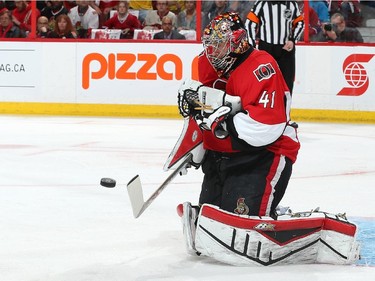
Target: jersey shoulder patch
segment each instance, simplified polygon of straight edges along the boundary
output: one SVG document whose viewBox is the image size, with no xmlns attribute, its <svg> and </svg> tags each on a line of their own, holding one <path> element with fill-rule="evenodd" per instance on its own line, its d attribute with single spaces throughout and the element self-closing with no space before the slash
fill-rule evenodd
<svg viewBox="0 0 375 281">
<path fill-rule="evenodd" d="M 253 71 L 254 74 L 259 82 L 263 80 L 265 80 L 271 78 L 276 72 L 274 68 L 271 63 L 265 63 L 267 64 L 262 64 L 258 66 L 258 68 Z"/>
</svg>

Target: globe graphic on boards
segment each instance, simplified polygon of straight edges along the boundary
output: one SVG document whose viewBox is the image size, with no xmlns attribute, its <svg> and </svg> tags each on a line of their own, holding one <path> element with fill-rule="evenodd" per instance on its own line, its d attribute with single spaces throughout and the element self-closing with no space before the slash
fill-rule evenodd
<svg viewBox="0 0 375 281">
<path fill-rule="evenodd" d="M 359 88 L 363 86 L 367 81 L 368 78 L 367 73 L 364 67 L 360 64 L 356 62 L 352 62 L 345 68 L 344 73 L 346 80 L 352 87 Z"/>
</svg>

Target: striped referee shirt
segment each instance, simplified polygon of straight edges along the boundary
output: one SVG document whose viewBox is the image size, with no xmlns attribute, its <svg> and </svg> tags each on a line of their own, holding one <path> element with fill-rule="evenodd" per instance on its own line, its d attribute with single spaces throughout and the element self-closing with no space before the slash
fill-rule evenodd
<svg viewBox="0 0 375 281">
<path fill-rule="evenodd" d="M 251 44 L 255 47 L 256 39 L 275 45 L 284 45 L 288 41 L 297 41 L 303 31 L 304 25 L 303 17 L 300 12 L 297 1 L 267 1 L 257 0 L 247 17 L 246 24 L 250 39 Z"/>
</svg>

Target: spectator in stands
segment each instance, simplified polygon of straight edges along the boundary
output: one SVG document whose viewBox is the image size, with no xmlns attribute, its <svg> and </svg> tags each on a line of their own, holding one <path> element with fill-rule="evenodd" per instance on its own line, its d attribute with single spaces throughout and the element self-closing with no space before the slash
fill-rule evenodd
<svg viewBox="0 0 375 281">
<path fill-rule="evenodd" d="M 230 10 L 229 4 L 227 0 L 215 0 L 212 4 L 211 8 L 208 11 L 205 15 L 203 22 L 204 26 L 208 25 L 208 23 L 210 23 L 212 19 L 216 17 L 217 15 L 222 14 L 226 12 L 229 12 Z"/>
<path fill-rule="evenodd" d="M 331 16 L 331 24 L 324 24 L 321 32 L 317 37 L 316 41 L 321 42 L 354 42 L 363 43 L 364 41 L 361 35 L 357 28 L 351 27 L 346 27 L 345 19 L 343 15 L 339 13 L 336 13 Z"/>
<path fill-rule="evenodd" d="M 315 41 L 315 37 L 321 32 L 321 23 L 317 14 L 314 9 L 310 6 L 309 7 L 309 31 L 308 29 L 309 35 L 309 40 L 311 41 Z M 304 12 L 304 0 L 297 0 L 302 16 Z M 302 42 L 304 39 L 304 34 L 303 34 L 300 39 Z M 304 33 L 306 29 L 307 28 L 305 28 Z"/>
<path fill-rule="evenodd" d="M 27 34 L 31 31 L 31 17 L 32 9 L 31 5 L 28 4 L 27 1 L 22 1 L 18 0 L 13 2 L 15 2 L 15 4 L 16 8 L 12 11 L 12 19 L 14 24 L 16 25 Z M 40 11 L 36 9 L 36 17 L 40 17 Z"/>
<path fill-rule="evenodd" d="M 209 10 L 210 10 L 214 3 L 214 0 L 207 0 L 205 1 L 201 1 L 201 11 L 205 14 L 207 14 Z"/>
<path fill-rule="evenodd" d="M 175 14 L 169 11 L 168 2 L 169 1 L 156 1 L 156 4 L 157 10 L 153 10 L 148 13 L 145 19 L 144 25 L 144 29 L 149 30 L 161 29 L 162 21 L 162 17 L 166 16 L 170 17 L 172 20 L 173 28 L 177 28 L 177 18 Z"/>
<path fill-rule="evenodd" d="M 48 18 L 44 16 L 40 16 L 37 21 L 37 28 L 36 37 L 39 38 L 46 38 L 49 32 L 51 31 L 49 27 L 49 23 Z"/>
<path fill-rule="evenodd" d="M 63 14 L 59 16 L 56 19 L 55 29 L 48 34 L 47 37 L 50 38 L 70 39 L 74 39 L 77 38 L 77 33 L 71 21 L 69 16 Z"/>
<path fill-rule="evenodd" d="M 17 26 L 12 22 L 12 15 L 10 11 L 6 8 L 4 8 L 0 10 L 0 38 L 25 38 L 26 36 L 24 32 Z"/>
<path fill-rule="evenodd" d="M 330 21 L 329 16 L 329 12 L 328 8 L 327 3 L 325 0 L 319 1 L 321 0 L 315 1 L 317 0 L 310 0 L 309 2 L 309 6 L 313 8 L 317 14 L 319 19 L 321 23 L 327 23 Z"/>
<path fill-rule="evenodd" d="M 168 3 L 169 11 L 173 12 L 176 16 L 177 15 L 184 9 L 184 2 L 186 1 L 181 0 L 171 1 L 173 0 L 168 0 Z"/>
<path fill-rule="evenodd" d="M 330 14 L 332 15 L 339 12 L 340 13 L 344 16 L 346 24 L 346 26 L 351 27 L 358 27 L 362 26 L 362 17 L 360 5 L 359 0 L 349 1 L 351 0 L 329 0 Z"/>
<path fill-rule="evenodd" d="M 47 5 L 48 2 L 49 4 L 49 1 L 36 1 L 36 8 L 40 11 L 42 11 Z M 29 2 L 31 1 L 26 1 Z"/>
<path fill-rule="evenodd" d="M 71 18 L 72 23 L 76 30 L 79 38 L 90 38 L 91 33 L 91 29 L 97 29 L 99 26 L 99 17 L 97 13 L 89 4 L 90 1 L 85 1 L 81 0 L 77 2 L 77 6 L 72 8 L 67 15 Z"/>
<path fill-rule="evenodd" d="M 238 13 L 243 21 L 245 22 L 247 18 L 247 16 L 253 6 L 255 2 L 256 1 L 229 1 L 229 10 L 234 12 Z"/>
<path fill-rule="evenodd" d="M 90 6 L 98 13 L 99 17 L 99 25 L 102 26 L 106 20 L 108 20 L 110 17 L 110 12 L 115 9 L 119 2 L 120 1 L 113 1 L 107 0 L 105 1 L 90 1 Z"/>
<path fill-rule="evenodd" d="M 143 24 L 147 15 L 149 11 L 153 10 L 152 1 L 142 1 L 130 0 L 130 9 L 136 10 L 140 11 L 139 12 L 138 18 L 141 23 L 142 24 Z"/>
<path fill-rule="evenodd" d="M 76 4 L 77 6 L 76 1 L 63 1 L 63 4 L 65 8 L 69 11 L 70 11 L 70 9 L 76 6 Z"/>
<path fill-rule="evenodd" d="M 162 31 L 154 34 L 153 39 L 160 39 L 173 40 L 175 39 L 184 40 L 186 39 L 184 35 L 180 34 L 177 30 L 173 29 L 173 25 L 172 20 L 170 17 L 166 16 L 164 16 L 162 20 Z"/>
<path fill-rule="evenodd" d="M 63 14 L 68 14 L 69 10 L 65 8 L 63 1 L 46 1 L 51 3 L 45 7 L 41 12 L 41 15 L 46 17 L 49 19 L 50 23 L 55 21 L 54 20 L 60 15 Z"/>
<path fill-rule="evenodd" d="M 6 8 L 10 11 L 11 11 L 15 9 L 15 5 L 14 1 L 7 1 L 4 0 L 0 1 L 0 10 L 4 9 L 2 8 Z"/>
<path fill-rule="evenodd" d="M 374 8 L 375 8 L 375 1 L 373 0 L 361 0 L 360 3 L 367 6 Z"/>
<path fill-rule="evenodd" d="M 185 9 L 180 12 L 177 16 L 177 28 L 179 31 L 182 30 L 196 30 L 196 1 L 185 1 L 184 5 Z M 201 18 L 203 18 L 205 13 L 201 13 Z"/>
<path fill-rule="evenodd" d="M 117 13 L 112 17 L 106 21 L 103 25 L 104 28 L 115 29 L 120 29 L 122 30 L 121 39 L 132 39 L 134 34 L 134 30 L 137 29 L 142 29 L 141 24 L 136 16 L 133 15 L 129 13 L 129 2 L 127 1 L 119 1 L 119 3 L 117 9 Z"/>
</svg>

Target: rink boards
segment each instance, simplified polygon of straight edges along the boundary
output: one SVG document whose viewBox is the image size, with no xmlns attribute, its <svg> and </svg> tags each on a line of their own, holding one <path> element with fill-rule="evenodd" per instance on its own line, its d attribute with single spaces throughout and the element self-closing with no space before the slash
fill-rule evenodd
<svg viewBox="0 0 375 281">
<path fill-rule="evenodd" d="M 2 42 L 0 49 L 0 113 L 7 114 L 87 115 L 92 116 L 139 116 L 173 118 L 178 117 L 177 102 L 177 90 L 182 81 L 188 78 L 197 79 L 197 56 L 202 50 L 201 44 L 189 43 L 165 43 L 75 42 Z M 297 45 L 297 70 L 293 95 L 292 116 L 295 120 L 375 122 L 375 87 L 372 83 L 375 79 L 375 54 L 373 46 L 337 46 L 331 45 Z"/>
</svg>

